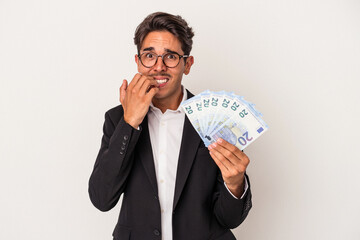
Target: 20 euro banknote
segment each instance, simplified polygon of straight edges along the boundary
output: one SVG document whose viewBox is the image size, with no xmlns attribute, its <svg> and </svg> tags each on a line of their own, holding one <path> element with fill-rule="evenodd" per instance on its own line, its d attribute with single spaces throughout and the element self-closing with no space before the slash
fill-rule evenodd
<svg viewBox="0 0 360 240">
<path fill-rule="evenodd" d="M 219 138 L 222 138 L 236 146 L 241 150 L 245 149 L 250 144 L 260 136 L 268 129 L 268 125 L 263 121 L 261 113 L 255 109 L 254 104 L 247 101 L 242 97 L 225 91 L 217 92 L 212 92 L 208 90 L 183 102 L 181 105 L 190 121 L 206 146 L 207 146 L 214 142 Z"/>
</svg>

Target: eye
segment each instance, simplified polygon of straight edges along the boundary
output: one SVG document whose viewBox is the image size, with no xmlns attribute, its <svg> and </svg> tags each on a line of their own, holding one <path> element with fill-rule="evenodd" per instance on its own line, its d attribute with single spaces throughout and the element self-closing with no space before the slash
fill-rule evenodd
<svg viewBox="0 0 360 240">
<path fill-rule="evenodd" d="M 146 53 L 145 52 L 144 57 L 150 59 L 154 58 L 154 54 L 152 53 Z"/>
<path fill-rule="evenodd" d="M 176 54 L 174 54 L 168 53 L 170 54 L 166 54 L 166 59 L 172 60 L 176 60 L 178 58 Z"/>
</svg>

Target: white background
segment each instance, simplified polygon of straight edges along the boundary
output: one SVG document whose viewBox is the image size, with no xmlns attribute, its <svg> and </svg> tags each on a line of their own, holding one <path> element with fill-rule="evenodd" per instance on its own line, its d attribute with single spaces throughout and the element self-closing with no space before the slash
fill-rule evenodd
<svg viewBox="0 0 360 240">
<path fill-rule="evenodd" d="M 360 96 L 360 2 L 356 0 L 308 0 L 196 1 L 192 0 L 166 1 L 42 0 L 0 0 L 0 162 L 0 208 L 0 239 L 51 239 L 55 240 L 74 239 L 98 240 L 109 239 L 116 222 L 120 204 L 108 213 L 101 213 L 91 205 L 87 191 L 88 180 L 100 145 L 105 111 L 119 104 L 118 90 L 123 78 L 130 80 L 137 71 L 133 56 L 137 51 L 133 43 L 133 35 L 136 27 L 148 14 L 159 10 L 182 15 L 196 32 L 192 54 L 196 59 L 191 72 L 182 83 L 195 94 L 207 89 L 233 91 L 257 105 L 271 129 L 245 150 L 251 160 L 248 170 L 253 194 L 253 208 L 245 222 L 233 231 L 238 238 L 247 240 L 360 239 L 359 217 L 360 211 L 360 157 L 359 150 Z"/>
</svg>

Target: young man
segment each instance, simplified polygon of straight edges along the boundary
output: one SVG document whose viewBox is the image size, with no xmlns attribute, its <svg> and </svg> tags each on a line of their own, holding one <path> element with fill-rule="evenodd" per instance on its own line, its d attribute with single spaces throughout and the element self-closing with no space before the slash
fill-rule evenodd
<svg viewBox="0 0 360 240">
<path fill-rule="evenodd" d="M 195 59 L 190 54 L 194 32 L 180 16 L 157 12 L 148 16 L 136 29 L 134 40 L 138 50 L 135 60 L 139 71 L 129 84 L 125 79 L 120 89 L 120 105 L 106 112 L 102 142 L 89 183 L 89 194 L 93 205 L 102 211 L 107 211 L 113 208 L 123 193 L 123 201 L 118 222 L 113 233 L 114 239 L 118 240 L 133 239 L 137 240 L 156 239 L 171 240 L 236 239 L 229 229 L 237 227 L 246 217 L 251 207 L 251 194 L 245 170 L 249 162 L 248 157 L 236 147 L 221 139 L 207 148 L 205 146 L 180 107 L 180 103 L 193 95 L 181 86 L 183 74 L 188 75 Z"/>
</svg>

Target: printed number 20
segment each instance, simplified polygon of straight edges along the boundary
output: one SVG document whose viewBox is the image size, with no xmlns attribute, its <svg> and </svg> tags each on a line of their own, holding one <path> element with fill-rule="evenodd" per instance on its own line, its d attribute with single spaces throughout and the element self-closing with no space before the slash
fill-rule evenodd
<svg viewBox="0 0 360 240">
<path fill-rule="evenodd" d="M 250 138 L 249 139 L 248 132 L 245 132 L 242 136 L 244 137 L 239 137 L 238 140 L 239 143 L 244 146 L 253 139 L 252 137 Z"/>
<path fill-rule="evenodd" d="M 239 114 L 241 118 L 242 118 L 246 117 L 244 116 L 248 114 L 244 108 Z"/>
</svg>

